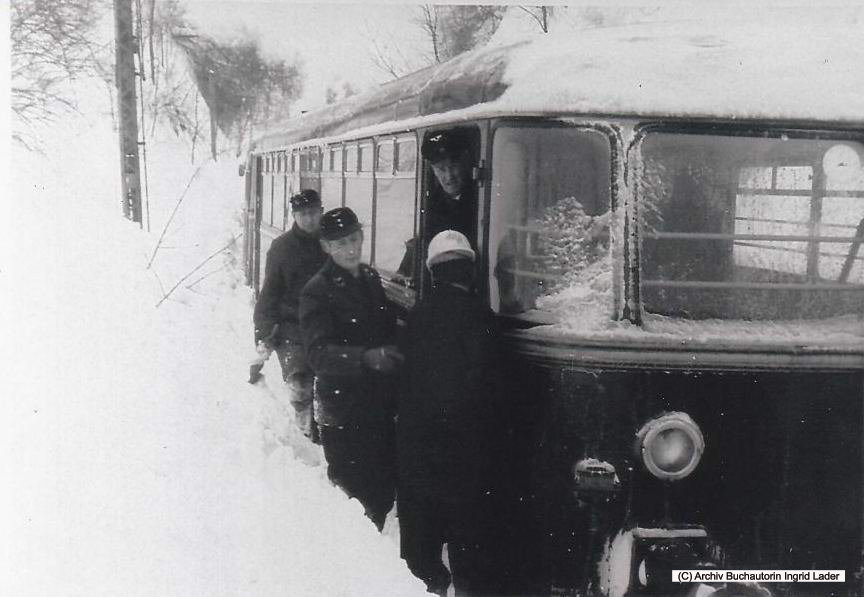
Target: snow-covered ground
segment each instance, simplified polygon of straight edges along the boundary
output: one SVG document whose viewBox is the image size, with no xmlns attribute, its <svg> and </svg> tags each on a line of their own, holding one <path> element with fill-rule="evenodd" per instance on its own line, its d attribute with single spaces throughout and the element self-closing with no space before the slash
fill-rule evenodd
<svg viewBox="0 0 864 597">
<path fill-rule="evenodd" d="M 213 596 L 424 595 L 423 583 L 412 577 L 398 554 L 398 530 L 392 515 L 382 536 L 364 516 L 361 506 L 328 483 L 320 451 L 295 431 L 276 362 L 267 363 L 264 381 L 253 387 L 246 382 L 252 349 L 251 292 L 242 285 L 238 247 L 215 256 L 156 307 L 170 287 L 241 231 L 238 216 L 242 187 L 233 156 L 206 163 L 190 188 L 149 270 L 147 266 L 161 231 L 197 164 L 190 163 L 188 149 L 165 135 L 148 146 L 151 232 L 142 231 L 120 217 L 117 142 L 109 117 L 95 113 L 86 118 L 70 118 L 45 135 L 44 157 L 15 148 L 12 158 L 13 179 L 6 190 L 0 227 L 0 336 L 3 476 L 0 567 L 0 596 Z"/>
</svg>

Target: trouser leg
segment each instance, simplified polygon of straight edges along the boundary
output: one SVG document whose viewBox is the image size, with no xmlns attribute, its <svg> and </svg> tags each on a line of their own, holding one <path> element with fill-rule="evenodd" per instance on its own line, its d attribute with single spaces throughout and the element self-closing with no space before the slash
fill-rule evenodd
<svg viewBox="0 0 864 597">
<path fill-rule="evenodd" d="M 300 430 L 315 443 L 319 443 L 317 426 L 314 420 L 313 401 L 314 373 L 307 366 L 302 348 L 299 344 L 286 343 L 276 349 L 284 381 L 288 389 L 289 400 L 295 412 L 295 421 Z"/>
<path fill-rule="evenodd" d="M 325 457 L 328 464 L 328 476 L 332 482 L 343 489 L 349 496 L 358 499 L 364 507 L 366 514 L 375 524 L 378 529 L 382 529 L 387 515 L 394 503 L 395 490 L 394 475 L 392 460 L 392 422 L 381 421 L 364 425 L 354 423 L 339 427 L 325 425 L 320 427 L 320 435 Z"/>
<path fill-rule="evenodd" d="M 456 597 L 473 597 L 498 595 L 502 593 L 500 565 L 498 563 L 497 547 L 494 535 L 494 519 L 488 504 L 480 497 L 464 502 L 451 504 L 448 508 L 450 514 L 448 524 L 448 554 Z"/>
<path fill-rule="evenodd" d="M 426 584 L 427 590 L 438 595 L 445 595 L 452 577 L 442 561 L 442 551 L 444 540 L 443 533 L 444 525 L 434 504 L 411 496 L 409 490 L 400 488 L 397 504 L 398 517 L 400 528 L 400 548 L 401 556 L 405 561 L 412 573 Z"/>
</svg>

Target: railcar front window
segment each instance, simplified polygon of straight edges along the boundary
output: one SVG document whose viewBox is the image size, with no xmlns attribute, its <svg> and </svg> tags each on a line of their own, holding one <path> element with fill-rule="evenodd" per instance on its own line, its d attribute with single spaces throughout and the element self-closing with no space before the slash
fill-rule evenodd
<svg viewBox="0 0 864 597">
<path fill-rule="evenodd" d="M 493 143 L 492 184 L 492 202 L 490 216 L 490 296 L 493 309 L 525 318 L 542 317 L 543 312 L 561 312 L 556 302 L 563 296 L 585 315 L 585 307 L 608 321 L 613 308 L 609 246 L 611 150 L 608 138 L 595 130 L 564 127 L 501 127 L 496 130 Z"/>
<path fill-rule="evenodd" d="M 641 290 L 644 309 L 650 313 L 696 319 L 786 320 L 831 318 L 862 314 L 864 302 L 864 255 L 861 246 L 864 235 L 864 146 L 856 141 L 826 138 L 759 137 L 656 133 L 647 135 L 641 147 L 642 167 L 637 190 L 641 240 Z"/>
</svg>

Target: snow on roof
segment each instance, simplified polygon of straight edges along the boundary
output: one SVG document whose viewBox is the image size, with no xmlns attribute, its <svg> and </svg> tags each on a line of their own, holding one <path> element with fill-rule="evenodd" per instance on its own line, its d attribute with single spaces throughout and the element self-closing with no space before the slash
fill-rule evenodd
<svg viewBox="0 0 864 597">
<path fill-rule="evenodd" d="M 864 43 L 859 26 L 803 26 L 797 23 L 723 22 L 710 24 L 690 22 L 642 25 L 586 30 L 567 39 L 551 36 L 513 53 L 503 78 L 509 87 L 497 103 L 530 110 L 671 116 L 851 121 L 861 123 L 864 118 Z"/>
<path fill-rule="evenodd" d="M 864 37 L 855 25 L 721 21 L 642 24 L 564 32 L 506 46 L 484 47 L 432 68 L 428 68 L 294 120 L 264 136 L 261 147 L 273 147 L 321 137 L 348 137 L 400 121 L 407 128 L 438 114 L 459 118 L 507 114 L 559 113 L 601 115 L 848 122 L 861 126 L 864 121 Z"/>
</svg>

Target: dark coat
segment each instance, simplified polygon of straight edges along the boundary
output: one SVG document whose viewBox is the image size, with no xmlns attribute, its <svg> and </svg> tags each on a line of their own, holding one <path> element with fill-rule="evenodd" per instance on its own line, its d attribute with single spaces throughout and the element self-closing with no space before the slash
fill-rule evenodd
<svg viewBox="0 0 864 597">
<path fill-rule="evenodd" d="M 308 234 L 294 224 L 291 229 L 274 240 L 267 253 L 264 282 L 254 311 L 255 335 L 256 342 L 269 335 L 275 323 L 280 325 L 276 341 L 301 342 L 299 326 L 299 298 L 302 288 L 325 263 L 327 256 L 321 247 L 319 239 Z"/>
<path fill-rule="evenodd" d="M 474 223 L 476 208 L 476 192 L 469 187 L 461 194 L 459 199 L 455 200 L 440 188 L 436 188 L 431 195 L 427 210 L 426 230 L 429 239 L 443 230 L 452 229 L 460 232 L 470 239 L 475 239 Z"/>
<path fill-rule="evenodd" d="M 461 194 L 459 200 L 454 200 L 437 185 L 432 192 L 425 215 L 425 227 L 427 238 L 431 240 L 437 233 L 450 229 L 463 233 L 475 247 L 477 245 L 472 239 L 476 238 L 474 222 L 476 214 L 476 193 L 470 188 Z M 417 248 L 417 238 L 406 241 L 406 251 L 396 272 L 408 278 L 413 277 L 416 252 Z"/>
<path fill-rule="evenodd" d="M 496 394 L 495 367 L 498 363 L 495 321 L 492 314 L 475 295 L 453 285 L 435 285 L 431 294 L 418 304 L 409 315 L 402 348 L 407 358 L 402 389 L 398 403 L 397 434 L 397 454 L 400 486 L 408 488 L 413 494 L 459 500 L 460 496 L 473 497 L 488 483 L 490 461 L 495 450 L 493 402 Z"/>
<path fill-rule="evenodd" d="M 376 270 L 364 264 L 360 265 L 360 275 L 356 278 L 329 259 L 322 268 L 303 289 L 300 299 L 300 322 L 309 365 L 315 373 L 315 418 L 319 425 L 342 426 L 357 417 L 357 409 L 366 409 L 366 414 L 379 410 L 384 417 L 392 413 L 392 383 L 389 377 L 372 371 L 364 365 L 363 354 L 367 349 L 395 343 L 396 322 L 394 311 L 387 304 L 380 278 Z"/>
</svg>

